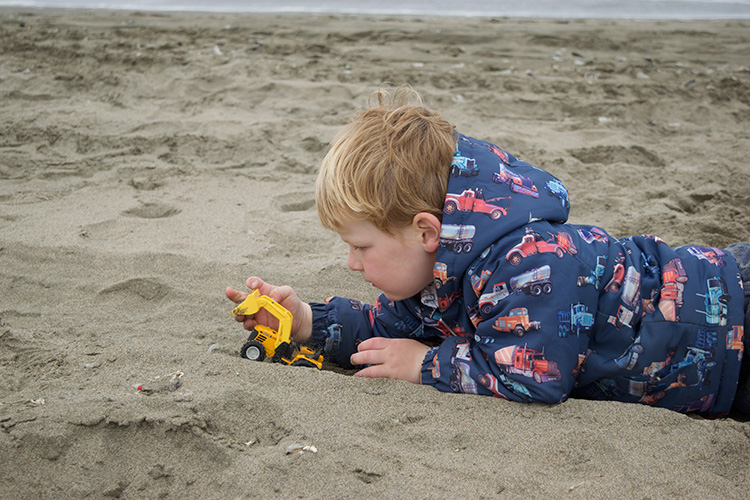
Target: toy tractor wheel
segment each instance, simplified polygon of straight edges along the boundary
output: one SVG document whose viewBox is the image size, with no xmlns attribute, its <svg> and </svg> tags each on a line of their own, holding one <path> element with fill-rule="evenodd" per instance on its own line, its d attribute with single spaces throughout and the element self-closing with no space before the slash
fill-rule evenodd
<svg viewBox="0 0 750 500">
<path fill-rule="evenodd" d="M 266 355 L 265 350 L 262 344 L 254 340 L 250 340 L 243 345 L 240 351 L 241 357 L 251 360 L 256 361 L 263 361 Z"/>
</svg>

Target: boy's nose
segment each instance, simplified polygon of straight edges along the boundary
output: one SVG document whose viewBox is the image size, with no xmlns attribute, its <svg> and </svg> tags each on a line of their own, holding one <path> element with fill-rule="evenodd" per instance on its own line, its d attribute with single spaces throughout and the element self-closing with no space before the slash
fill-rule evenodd
<svg viewBox="0 0 750 500">
<path fill-rule="evenodd" d="M 348 256 L 347 265 L 351 271 L 361 271 L 362 269 L 361 265 L 359 261 L 355 256 L 353 251 L 351 250 L 350 249 Z"/>
</svg>

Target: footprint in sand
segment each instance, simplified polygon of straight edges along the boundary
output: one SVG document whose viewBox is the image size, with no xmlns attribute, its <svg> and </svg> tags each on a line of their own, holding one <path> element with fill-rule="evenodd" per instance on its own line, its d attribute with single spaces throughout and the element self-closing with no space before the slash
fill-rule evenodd
<svg viewBox="0 0 750 500">
<path fill-rule="evenodd" d="M 157 219 L 170 217 L 178 214 L 182 211 L 175 207 L 170 206 L 157 203 L 146 203 L 141 206 L 129 209 L 122 212 L 123 215 L 133 217 L 138 217 L 148 219 Z"/>
<path fill-rule="evenodd" d="M 667 164 L 662 158 L 655 153 L 647 149 L 640 146 L 632 146 L 628 148 L 621 146 L 610 145 L 608 146 L 597 146 L 589 148 L 585 148 L 569 150 L 570 154 L 584 164 L 598 163 L 608 164 L 619 163 L 657 167 L 662 167 Z"/>
<path fill-rule="evenodd" d="M 168 295 L 171 291 L 170 287 L 162 283 L 158 279 L 152 278 L 141 278 L 139 277 L 120 282 L 113 285 L 102 290 L 99 294 L 104 296 L 112 294 L 133 295 L 138 296 L 145 300 L 152 301 L 161 299 Z"/>
<path fill-rule="evenodd" d="M 315 205 L 315 200 L 303 200 L 305 201 L 300 201 L 281 205 L 280 210 L 283 212 L 288 212 L 303 211 L 307 210 Z"/>
<path fill-rule="evenodd" d="M 290 194 L 278 197 L 276 198 L 280 203 L 280 211 L 285 212 L 295 212 L 308 210 L 315 205 L 315 198 L 309 197 L 309 193 L 290 193 Z"/>
</svg>

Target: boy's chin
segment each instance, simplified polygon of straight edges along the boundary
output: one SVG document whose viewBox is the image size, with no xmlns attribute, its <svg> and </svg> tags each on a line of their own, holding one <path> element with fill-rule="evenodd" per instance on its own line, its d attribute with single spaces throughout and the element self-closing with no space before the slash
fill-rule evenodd
<svg viewBox="0 0 750 500">
<path fill-rule="evenodd" d="M 385 297 L 389 300 L 393 302 L 398 301 L 405 300 L 413 296 L 413 295 L 408 296 L 404 296 L 400 294 L 395 294 L 381 290 L 381 291 Z"/>
</svg>

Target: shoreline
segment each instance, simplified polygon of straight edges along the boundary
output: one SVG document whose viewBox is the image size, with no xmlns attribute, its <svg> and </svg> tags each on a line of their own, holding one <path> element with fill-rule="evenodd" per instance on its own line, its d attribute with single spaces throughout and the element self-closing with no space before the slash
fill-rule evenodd
<svg viewBox="0 0 750 500">
<path fill-rule="evenodd" d="M 744 17 L 696 17 L 676 18 L 644 17 L 622 17 L 550 16 L 516 15 L 493 14 L 487 15 L 476 13 L 463 15 L 452 13 L 426 15 L 419 13 L 351 12 L 319 11 L 283 11 L 261 10 L 257 11 L 237 10 L 204 10 L 154 9 L 109 7 L 105 8 L 85 7 L 23 6 L 0 5 L 0 12 L 7 12 L 43 14 L 89 14 L 94 16 L 112 13 L 119 15 L 152 15 L 157 17 L 182 16 L 186 17 L 200 16 L 306 18 L 313 17 L 324 17 L 348 19 L 359 19 L 375 21 L 400 20 L 418 22 L 426 20 L 445 21 L 455 18 L 472 21 L 487 20 L 495 22 L 503 21 L 567 23 L 579 22 L 648 23 L 750 23 L 750 12 Z"/>
</svg>

